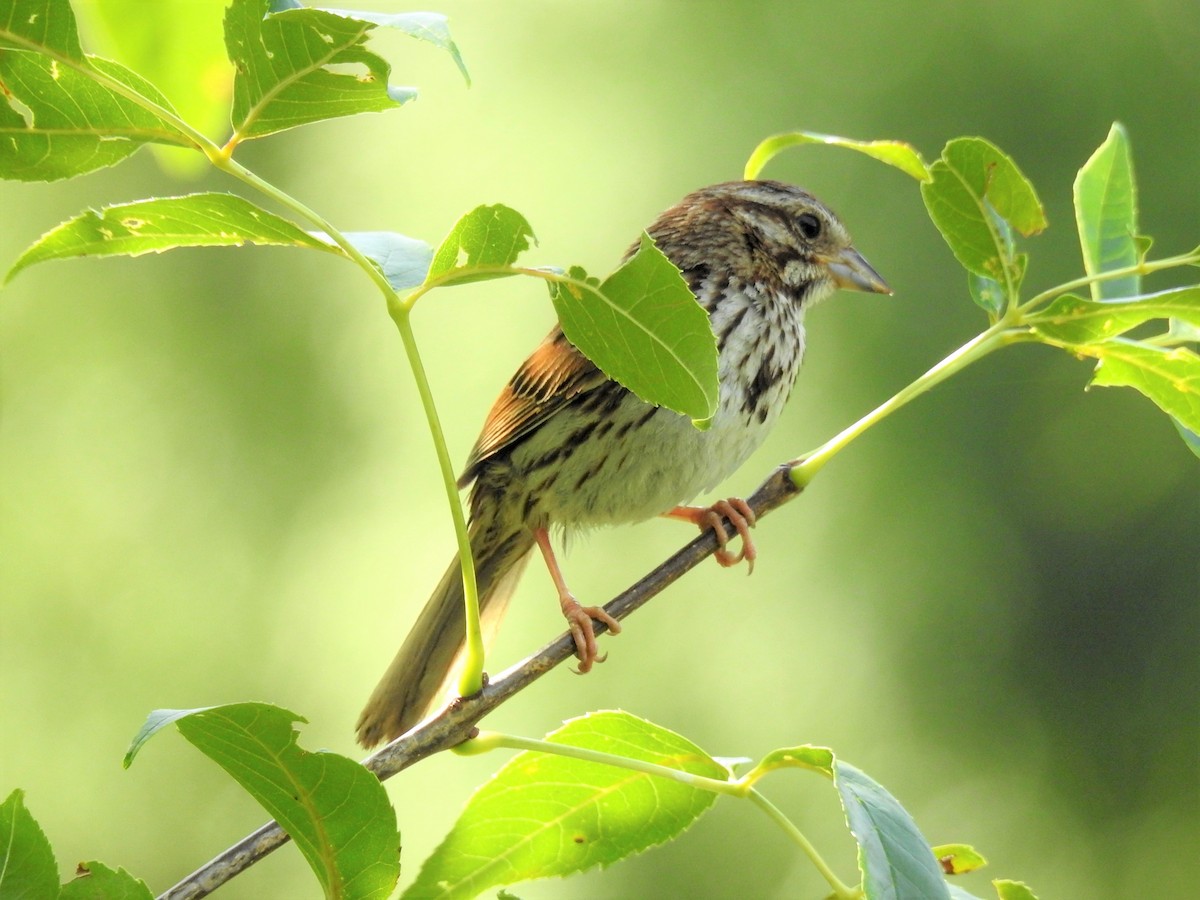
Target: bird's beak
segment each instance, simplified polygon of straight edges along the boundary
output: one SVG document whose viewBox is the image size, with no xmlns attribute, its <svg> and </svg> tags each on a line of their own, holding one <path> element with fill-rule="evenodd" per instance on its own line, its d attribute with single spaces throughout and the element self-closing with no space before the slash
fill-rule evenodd
<svg viewBox="0 0 1200 900">
<path fill-rule="evenodd" d="M 835 255 L 824 260 L 825 264 L 832 275 L 835 285 L 842 289 L 887 294 L 893 294 L 892 290 L 861 254 L 852 247 L 847 247 Z"/>
</svg>

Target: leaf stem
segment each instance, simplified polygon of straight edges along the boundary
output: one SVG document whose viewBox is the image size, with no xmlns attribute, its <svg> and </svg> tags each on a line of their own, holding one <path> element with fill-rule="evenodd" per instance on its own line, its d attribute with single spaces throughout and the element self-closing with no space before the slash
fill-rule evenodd
<svg viewBox="0 0 1200 900">
<path fill-rule="evenodd" d="M 1124 278 L 1133 275 L 1144 275 L 1173 268 L 1190 265 L 1200 265 L 1200 248 L 1187 253 L 1152 261 L 1142 261 L 1134 265 L 1085 276 L 1063 283 L 1036 295 L 1017 308 L 1023 314 L 1065 293 L 1099 282 Z"/>
<path fill-rule="evenodd" d="M 839 879 L 813 845 L 786 815 L 759 791 L 751 789 L 746 796 L 761 809 L 797 844 L 833 889 L 834 895 L 839 900 L 856 900 L 864 895 L 861 889 L 849 887 Z"/>
<path fill-rule="evenodd" d="M 546 753 L 625 769 L 657 777 L 666 778 L 695 788 L 729 796 L 748 798 L 758 806 L 799 846 L 832 888 L 838 900 L 856 900 L 862 896 L 860 889 L 848 887 L 839 879 L 805 835 L 782 812 L 754 787 L 751 779 L 716 779 L 645 761 L 572 745 L 490 731 L 486 731 L 453 748 L 453 752 L 463 755 L 476 755 L 502 748 Z"/>
<path fill-rule="evenodd" d="M 463 581 L 466 613 L 466 646 L 464 656 L 466 662 L 459 684 L 460 696 L 469 696 L 478 692 L 482 686 L 484 650 L 479 614 L 478 588 L 468 531 L 457 484 L 457 478 L 433 395 L 410 321 L 412 294 L 402 299 L 388 282 L 380 268 L 367 259 L 339 230 L 319 214 L 226 155 L 211 157 L 214 166 L 273 199 L 299 217 L 319 227 L 341 250 L 369 276 L 384 297 L 388 311 L 399 332 L 422 405 L 433 444 L 454 527 Z"/>
<path fill-rule="evenodd" d="M 614 766 L 658 777 L 662 777 L 700 789 L 731 796 L 744 796 L 748 790 L 736 781 L 712 778 L 649 762 L 567 744 L 482 730 L 478 736 L 455 747 L 453 752 L 465 755 L 477 755 L 496 749 L 511 749 L 548 753 L 589 762 Z"/>
<path fill-rule="evenodd" d="M 829 460 L 872 426 L 987 354 L 1003 346 L 1026 340 L 1036 340 L 1037 336 L 1014 322 L 1020 321 L 1015 313 L 1011 313 L 947 356 L 883 403 L 816 449 L 791 463 L 791 478 L 798 488 L 804 488 Z"/>
<path fill-rule="evenodd" d="M 465 663 L 458 685 L 459 697 L 475 695 L 483 686 L 482 677 L 485 651 L 480 618 L 478 587 L 467 524 L 464 515 L 455 473 L 432 392 L 412 329 L 410 311 L 399 304 L 389 304 L 389 312 L 399 331 L 422 404 L 433 441 L 445 492 L 450 509 L 457 543 L 464 590 L 466 637 L 463 659 Z"/>
</svg>

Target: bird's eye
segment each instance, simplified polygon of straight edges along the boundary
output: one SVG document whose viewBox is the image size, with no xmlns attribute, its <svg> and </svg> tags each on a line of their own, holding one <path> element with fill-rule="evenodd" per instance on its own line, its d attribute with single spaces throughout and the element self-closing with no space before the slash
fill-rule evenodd
<svg viewBox="0 0 1200 900">
<path fill-rule="evenodd" d="M 820 235 L 822 228 L 821 220 L 815 215 L 811 213 L 805 213 L 798 217 L 798 226 L 802 235 L 808 240 L 814 240 Z"/>
</svg>

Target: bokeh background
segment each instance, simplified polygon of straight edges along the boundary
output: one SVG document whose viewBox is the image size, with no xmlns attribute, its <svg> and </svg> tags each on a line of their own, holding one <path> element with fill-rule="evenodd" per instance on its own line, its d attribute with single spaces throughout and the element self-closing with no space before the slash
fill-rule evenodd
<svg viewBox="0 0 1200 900">
<path fill-rule="evenodd" d="M 33 268 L 0 293 L 0 794 L 21 786 L 68 873 L 81 858 L 126 866 L 160 891 L 263 821 L 260 810 L 176 734 L 158 736 L 128 772 L 119 767 L 123 750 L 149 710 L 264 698 L 304 713 L 303 744 L 353 754 L 354 717 L 453 551 L 430 444 L 396 334 L 369 283 L 335 258 L 289 250 L 211 251 Z M 1082 391 L 1089 365 L 1039 347 L 1014 347 L 982 363 L 855 442 L 796 503 L 763 522 L 755 577 L 709 568 L 693 574 L 632 619 L 594 675 L 578 679 L 562 668 L 495 715 L 490 727 L 537 736 L 585 710 L 620 707 L 680 731 L 715 754 L 753 757 L 795 742 L 825 743 L 891 788 L 933 842 L 970 841 L 993 863 L 963 885 L 984 896 L 987 876 L 1025 879 L 1045 898 L 1194 897 L 1200 836 L 1200 468 L 1164 417 L 1131 390 Z M 375 42 L 423 97 L 403 110 L 310 127 L 244 147 L 244 161 L 348 230 L 391 229 L 436 242 L 460 214 L 482 202 L 506 202 L 528 216 L 541 240 L 530 261 L 607 271 L 646 222 L 697 185 L 734 178 L 761 137 L 792 128 L 911 141 L 931 159 L 951 136 L 983 134 L 1011 153 L 1042 192 L 1052 230 L 1030 242 L 1030 286 L 1048 287 L 1080 272 L 1070 201 L 1071 178 L 1117 118 L 1129 126 L 1139 175 L 1143 227 L 1168 254 L 1200 241 L 1200 14 L 1192 0 L 986 4 L 863 2 L 441 2 L 475 80 L 468 90 L 444 53 L 393 34 Z M 838 210 L 896 297 L 840 295 L 811 314 L 807 366 L 781 427 L 722 493 L 748 493 L 776 462 L 815 446 L 908 382 L 983 326 L 958 268 L 904 175 L 848 152 L 810 147 L 776 160 L 765 174 L 806 185 Z M 678 842 L 600 873 L 519 887 L 521 897 L 819 897 L 826 892 L 812 867 L 749 805 L 724 800 Z M 553 321 L 543 286 L 511 280 L 457 288 L 424 300 L 415 320 L 454 456 L 463 459 L 498 388 Z M 235 185 L 210 175 L 180 184 L 144 153 L 118 168 L 59 185 L 0 183 L 0 259 L 5 267 L 40 233 L 88 205 Z M 499 757 L 434 759 L 389 783 L 403 830 L 407 882 Z M 597 603 L 612 596 L 692 535 L 668 522 L 593 533 L 575 543 L 564 564 L 577 593 Z M 829 788 L 811 775 L 779 774 L 766 789 L 849 879 L 854 851 Z M 532 565 L 497 643 L 492 669 L 505 667 L 561 630 L 548 579 Z M 317 896 L 316 884 L 290 847 L 222 891 L 229 898 Z M 116 6 L 129 28 L 149 15 L 150 0 Z M 182 83 L 219 87 L 221 70 L 189 72 Z M 220 2 L 185 4 L 219 18 Z M 169 57 L 169 36 L 149 44 Z"/>
</svg>

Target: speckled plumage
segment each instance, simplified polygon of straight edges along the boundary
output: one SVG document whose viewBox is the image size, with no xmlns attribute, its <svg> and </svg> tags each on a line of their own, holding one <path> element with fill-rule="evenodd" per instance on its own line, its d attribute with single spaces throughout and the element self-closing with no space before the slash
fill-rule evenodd
<svg viewBox="0 0 1200 900">
<path fill-rule="evenodd" d="M 880 292 L 888 289 L 852 247 L 846 230 L 831 211 L 805 191 L 777 182 L 727 182 L 701 189 L 662 214 L 648 230 L 661 250 L 677 265 L 709 316 L 718 344 L 719 408 L 708 431 L 697 430 L 685 416 L 648 405 L 608 378 L 570 344 L 557 326 L 517 371 L 494 404 L 459 483 L 471 485 L 471 540 L 485 613 L 499 615 L 540 530 L 556 525 L 566 530 L 637 521 L 668 512 L 719 483 L 742 464 L 774 426 L 791 391 L 804 354 L 804 310 L 839 286 Z M 367 745 L 398 735 L 416 723 L 437 694 L 462 643 L 462 591 L 454 561 L 359 720 L 359 738 Z"/>
</svg>

